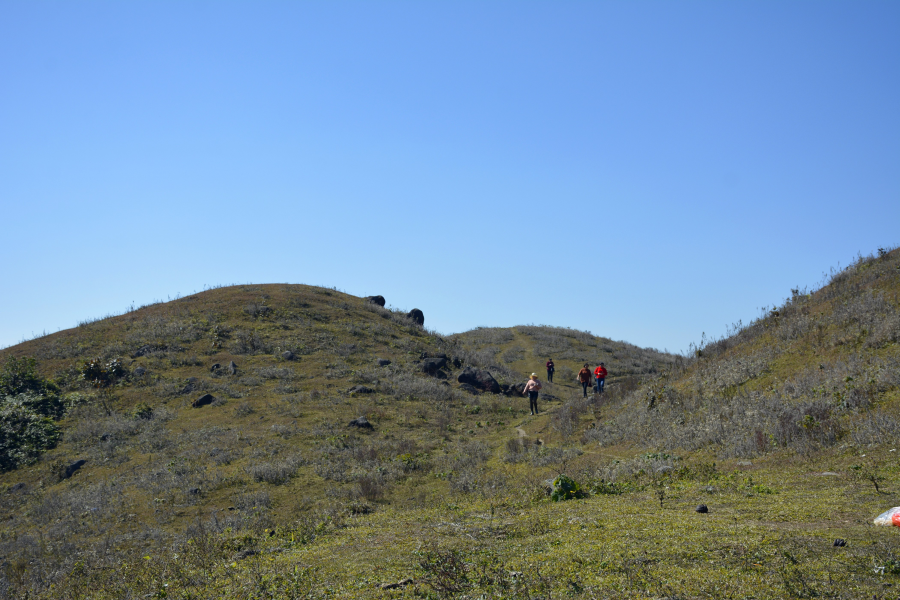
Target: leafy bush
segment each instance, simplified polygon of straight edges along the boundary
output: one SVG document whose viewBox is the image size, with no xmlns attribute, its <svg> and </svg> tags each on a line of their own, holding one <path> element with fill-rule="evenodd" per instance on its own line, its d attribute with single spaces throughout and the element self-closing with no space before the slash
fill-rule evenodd
<svg viewBox="0 0 900 600">
<path fill-rule="evenodd" d="M 25 357 L 20 359 L 9 356 L 0 375 L 0 397 L 16 397 L 19 404 L 38 414 L 54 418 L 60 418 L 65 411 L 65 406 L 59 396 L 59 388 L 54 384 L 39 376 L 36 367 L 37 363 L 34 358 Z"/>
<path fill-rule="evenodd" d="M 562 501 L 577 498 L 583 498 L 585 495 L 578 483 L 564 474 L 560 474 L 553 482 L 553 489 L 550 496 L 552 501 Z"/>
<path fill-rule="evenodd" d="M 6 396 L 0 408 L 0 471 L 8 471 L 33 461 L 45 451 L 54 447 L 59 439 L 60 435 L 59 427 L 49 418 L 36 413 L 27 406 L 27 400 L 21 400 L 24 394 L 17 397 Z"/>
</svg>

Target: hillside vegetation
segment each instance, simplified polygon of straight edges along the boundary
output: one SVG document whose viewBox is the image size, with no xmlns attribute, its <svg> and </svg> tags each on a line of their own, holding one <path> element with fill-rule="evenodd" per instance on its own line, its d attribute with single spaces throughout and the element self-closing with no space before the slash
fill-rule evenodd
<svg viewBox="0 0 900 600">
<path fill-rule="evenodd" d="M 861 258 L 812 294 L 797 289 L 787 301 L 722 339 L 701 343 L 690 356 L 675 356 L 567 329 L 548 327 L 482 328 L 447 338 L 426 330 L 402 313 L 333 290 L 297 285 L 240 286 L 215 290 L 82 325 L 1 351 L 5 444 L 23 448 L 2 466 L 0 548 L 2 597 L 58 598 L 593 597 L 602 598 L 895 597 L 900 575 L 897 529 L 871 526 L 873 516 L 899 503 L 900 465 L 895 447 L 900 437 L 900 251 Z M 552 356 L 557 364 L 556 382 L 543 389 L 539 415 L 531 416 L 514 387 Z M 611 372 L 606 394 L 583 399 L 573 376 L 582 363 L 602 360 Z M 456 381 L 473 367 L 491 373 L 500 393 L 472 390 Z"/>
</svg>

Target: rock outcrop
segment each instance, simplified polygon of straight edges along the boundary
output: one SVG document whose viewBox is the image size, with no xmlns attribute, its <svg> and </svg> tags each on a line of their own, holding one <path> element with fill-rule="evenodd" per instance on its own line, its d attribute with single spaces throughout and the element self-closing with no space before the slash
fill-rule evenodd
<svg viewBox="0 0 900 600">
<path fill-rule="evenodd" d="M 468 384 L 482 391 L 496 394 L 501 392 L 501 386 L 488 371 L 471 367 L 466 367 L 458 377 L 457 382 Z"/>
</svg>

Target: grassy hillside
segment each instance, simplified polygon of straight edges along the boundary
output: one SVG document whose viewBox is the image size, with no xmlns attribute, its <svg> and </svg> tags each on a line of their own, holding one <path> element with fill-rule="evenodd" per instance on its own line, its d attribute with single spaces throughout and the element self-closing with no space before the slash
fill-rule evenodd
<svg viewBox="0 0 900 600">
<path fill-rule="evenodd" d="M 227 287 L 88 324 L 1 351 L 0 360 L 33 356 L 46 382 L 41 398 L 60 398 L 59 445 L 0 475 L 2 593 L 7 597 L 112 598 L 505 597 L 699 598 L 896 597 L 900 579 L 898 529 L 871 526 L 873 516 L 900 502 L 900 462 L 897 457 L 900 345 L 900 252 L 861 259 L 811 295 L 798 290 L 787 302 L 726 338 L 702 343 L 694 356 L 676 357 L 566 329 L 527 326 L 473 331 L 444 338 L 417 326 L 406 317 L 333 290 L 287 285 Z M 486 368 L 505 386 L 541 369 L 548 355 L 557 362 L 557 383 L 544 388 L 541 415 L 530 416 L 521 397 L 461 391 L 455 378 L 467 366 Z M 599 360 L 611 368 L 607 394 L 583 400 L 573 377 L 578 365 Z M 95 357 L 103 367 L 118 357 L 126 370 L 99 390 L 83 379 L 84 364 Z M 196 409 L 191 404 L 206 392 L 215 400 Z M 66 479 L 65 468 L 79 458 L 85 464 Z M 363 415 L 373 428 L 347 426 Z M 566 488 L 563 473 L 579 486 Z"/>
</svg>

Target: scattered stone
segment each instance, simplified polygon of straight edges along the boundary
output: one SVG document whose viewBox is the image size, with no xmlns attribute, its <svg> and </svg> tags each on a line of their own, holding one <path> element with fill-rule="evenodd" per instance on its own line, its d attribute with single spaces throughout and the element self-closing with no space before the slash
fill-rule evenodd
<svg viewBox="0 0 900 600">
<path fill-rule="evenodd" d="M 190 488 L 188 491 L 189 494 L 194 495 L 198 495 L 201 493 L 201 489 L 198 487 L 194 487 L 196 488 Z"/>
<path fill-rule="evenodd" d="M 384 297 L 380 295 L 370 296 L 365 298 L 366 301 L 370 303 L 375 304 L 381 307 L 385 306 L 386 302 Z"/>
<path fill-rule="evenodd" d="M 419 326 L 424 326 L 424 314 L 420 309 L 414 308 L 406 316 Z"/>
<path fill-rule="evenodd" d="M 154 347 L 150 345 L 144 345 L 140 347 L 132 354 L 131 358 L 137 358 L 148 354 L 154 350 Z"/>
<path fill-rule="evenodd" d="M 435 357 L 437 358 L 427 358 L 421 362 L 420 368 L 423 372 L 433 376 L 437 375 L 439 371 L 447 366 L 447 359 L 445 358 Z"/>
<path fill-rule="evenodd" d="M 111 438 L 111 434 L 107 433 L 104 433 L 100 435 L 99 438 L 101 441 L 107 441 Z"/>
<path fill-rule="evenodd" d="M 282 353 L 282 358 L 287 361 L 290 361 L 294 359 L 294 353 L 289 350 Z"/>
<path fill-rule="evenodd" d="M 373 429 L 372 425 L 365 417 L 361 416 L 349 422 L 347 426 L 352 426 L 357 427 L 363 429 Z"/>
<path fill-rule="evenodd" d="M 8 492 L 11 493 L 17 492 L 26 488 L 26 484 L 22 482 L 20 482 L 13 485 L 8 488 Z"/>
<path fill-rule="evenodd" d="M 839 538 L 838 538 L 834 540 L 833 545 L 835 547 L 845 547 L 847 543 L 845 539 Z"/>
<path fill-rule="evenodd" d="M 210 371 L 215 373 L 216 372 L 221 369 L 221 367 L 220 363 L 215 363 L 210 367 Z"/>
<path fill-rule="evenodd" d="M 147 372 L 146 368 L 142 366 L 138 366 L 133 372 L 133 375 L 137 377 L 141 377 Z"/>
<path fill-rule="evenodd" d="M 488 371 L 471 367 L 466 367 L 458 377 L 458 383 L 467 383 L 480 390 L 495 394 L 500 393 L 501 389 L 500 385 Z M 522 388 L 524 391 L 524 383 Z"/>
<path fill-rule="evenodd" d="M 195 400 L 192 404 L 192 408 L 197 408 L 208 405 L 214 402 L 215 398 L 211 394 L 207 393 Z"/>
<path fill-rule="evenodd" d="M 66 467 L 62 475 L 62 479 L 67 479 L 71 477 L 76 472 L 85 464 L 86 464 L 86 460 L 82 459 L 79 459 Z"/>
<path fill-rule="evenodd" d="M 191 377 L 187 379 L 187 382 L 180 392 L 182 394 L 187 394 L 195 390 L 195 385 L 197 382 L 197 377 Z"/>
<path fill-rule="evenodd" d="M 479 390 L 472 385 L 467 383 L 463 383 L 459 385 L 459 389 L 466 392 L 477 395 L 480 393 Z"/>
<path fill-rule="evenodd" d="M 659 467 L 654 470 L 658 474 L 668 474 L 674 471 L 674 467 L 668 465 L 664 465 Z"/>
<path fill-rule="evenodd" d="M 376 361 L 379 366 L 387 366 L 391 364 L 392 364 L 392 360 L 379 358 Z"/>
<path fill-rule="evenodd" d="M 827 471 L 820 474 L 822 476 L 840 476 L 840 474 L 835 472 L 834 472 Z"/>
<path fill-rule="evenodd" d="M 366 386 L 361 385 L 357 385 L 349 389 L 347 393 L 354 394 L 370 394 L 375 392 L 375 390 Z"/>
<path fill-rule="evenodd" d="M 695 508 L 695 512 L 703 514 L 710 512 L 706 504 L 700 504 Z"/>
<path fill-rule="evenodd" d="M 232 375 L 236 375 L 237 373 L 238 368 L 235 362 L 231 360 L 228 366 L 229 373 Z"/>
<path fill-rule="evenodd" d="M 395 583 L 384 583 L 380 585 L 380 589 L 385 590 L 398 589 L 404 587 L 413 583 L 413 579 L 407 578 Z"/>
<path fill-rule="evenodd" d="M 258 551 L 253 549 L 246 549 L 237 553 L 233 556 L 233 560 L 237 561 L 238 560 L 242 560 L 254 555 L 258 554 Z"/>
<path fill-rule="evenodd" d="M 742 467 L 751 467 L 753 466 L 751 461 L 747 461 L 746 460 L 742 461 L 738 461 L 735 466 Z"/>
</svg>

